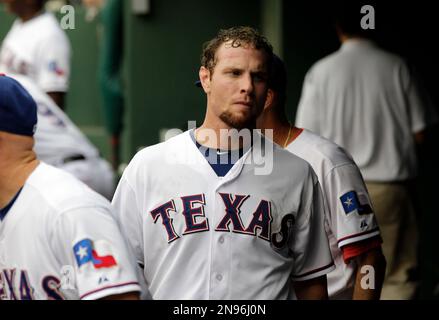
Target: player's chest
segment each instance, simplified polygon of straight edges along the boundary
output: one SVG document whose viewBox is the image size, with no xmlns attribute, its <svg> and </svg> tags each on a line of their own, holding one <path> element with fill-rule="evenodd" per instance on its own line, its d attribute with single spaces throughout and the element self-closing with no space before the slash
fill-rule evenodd
<svg viewBox="0 0 439 320">
<path fill-rule="evenodd" d="M 278 195 L 268 192 L 262 188 L 255 190 L 251 188 L 238 190 L 234 188 L 219 188 L 208 191 L 203 191 L 183 192 L 177 195 L 163 197 L 158 201 L 151 201 L 151 205 L 145 205 L 143 212 L 143 221 L 146 234 L 152 234 L 159 239 L 168 243 L 181 240 L 191 234 L 198 233 L 202 234 L 217 233 L 231 233 L 248 239 L 252 238 L 271 243 L 272 230 L 279 230 L 284 217 L 292 214 L 296 214 L 297 210 L 294 206 L 288 205 Z"/>
<path fill-rule="evenodd" d="M 50 260 L 45 259 L 43 255 L 36 257 L 34 253 L 26 249 L 26 256 L 22 253 L 15 255 L 8 250 L 0 256 L 0 300 L 60 300 L 64 299 L 60 291 L 62 287 L 62 283 L 63 279 L 60 273 L 66 271 L 61 268 L 57 268 L 50 264 Z"/>
<path fill-rule="evenodd" d="M 70 270 L 68 266 L 60 266 L 54 257 L 47 236 L 48 233 L 44 227 L 44 219 L 39 216 L 39 219 L 34 219 L 34 216 L 29 215 L 30 211 L 13 210 L 8 214 L 6 223 L 0 233 L 0 300 L 55 300 L 64 299 L 61 293 L 63 278 L 63 273 Z"/>
<path fill-rule="evenodd" d="M 35 70 L 34 63 L 34 59 L 36 47 L 29 43 L 15 42 L 8 40 L 2 47 L 0 53 L 0 64 L 7 72 L 31 76 L 33 76 Z"/>
</svg>

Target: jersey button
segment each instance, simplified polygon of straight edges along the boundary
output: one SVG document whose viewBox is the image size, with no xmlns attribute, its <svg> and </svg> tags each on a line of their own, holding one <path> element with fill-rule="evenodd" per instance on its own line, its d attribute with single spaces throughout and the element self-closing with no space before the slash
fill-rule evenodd
<svg viewBox="0 0 439 320">
<path fill-rule="evenodd" d="M 218 281 L 222 281 L 223 280 L 223 276 L 219 274 L 216 276 L 216 278 Z"/>
<path fill-rule="evenodd" d="M 219 243 L 223 244 L 225 240 L 223 236 L 222 235 L 219 239 Z"/>
</svg>

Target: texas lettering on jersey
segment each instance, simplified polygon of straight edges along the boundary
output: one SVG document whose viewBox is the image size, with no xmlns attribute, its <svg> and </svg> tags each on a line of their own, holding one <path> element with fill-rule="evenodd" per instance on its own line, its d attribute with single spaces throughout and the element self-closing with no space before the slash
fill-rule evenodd
<svg viewBox="0 0 439 320">
<path fill-rule="evenodd" d="M 9 269 L 0 270 L 0 300 L 35 300 L 34 294 L 35 290 L 30 282 L 27 270 Z M 61 285 L 61 281 L 57 277 L 48 275 L 43 278 L 40 284 L 48 300 L 65 300 L 59 289 Z"/>
<path fill-rule="evenodd" d="M 201 232 L 205 232 L 210 230 L 209 222 L 204 210 L 206 203 L 204 194 L 184 196 L 179 199 L 182 203 L 183 211 L 178 213 L 174 199 L 160 205 L 149 212 L 155 224 L 160 220 L 167 234 L 168 244 L 188 234 Z M 224 193 L 218 193 L 224 205 L 224 214 L 219 223 L 215 227 L 215 231 L 222 232 L 231 232 L 255 236 L 270 242 L 271 226 L 272 219 L 271 210 L 271 203 L 265 200 L 261 200 L 258 206 L 254 209 L 250 223 L 246 226 L 244 225 L 240 215 L 241 213 L 241 207 L 250 197 L 250 195 L 235 195 Z M 181 214 L 184 216 L 185 228 L 184 232 L 180 236 L 175 230 L 171 214 Z"/>
</svg>

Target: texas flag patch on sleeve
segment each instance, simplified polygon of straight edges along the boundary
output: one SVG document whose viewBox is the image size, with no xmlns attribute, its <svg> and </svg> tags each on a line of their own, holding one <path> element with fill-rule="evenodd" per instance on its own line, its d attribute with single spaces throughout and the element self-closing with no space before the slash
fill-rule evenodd
<svg viewBox="0 0 439 320">
<path fill-rule="evenodd" d="M 342 196 L 340 198 L 345 214 L 348 214 L 356 210 L 360 215 L 365 214 L 373 213 L 373 211 L 370 204 L 368 203 L 367 199 L 362 199 L 362 202 L 359 198 L 356 192 L 355 191 L 351 191 L 349 192 L 348 192 Z"/>
<path fill-rule="evenodd" d="M 104 268 L 108 268 L 112 267 L 117 266 L 117 262 L 113 256 L 110 245 L 105 241 L 101 240 L 93 242 L 92 240 L 88 239 L 84 239 L 75 244 L 73 248 L 74 254 L 79 268 L 83 265 L 91 263 L 96 269 Z"/>
</svg>

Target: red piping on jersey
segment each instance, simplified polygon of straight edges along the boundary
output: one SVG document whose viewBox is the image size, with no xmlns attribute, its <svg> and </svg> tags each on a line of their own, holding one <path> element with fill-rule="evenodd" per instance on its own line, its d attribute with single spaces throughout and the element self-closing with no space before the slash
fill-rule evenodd
<svg viewBox="0 0 439 320">
<path fill-rule="evenodd" d="M 374 237 L 350 244 L 347 245 L 342 248 L 343 258 L 345 263 L 348 264 L 351 259 L 359 256 L 367 252 L 377 248 L 381 247 L 382 241 L 381 237 L 379 236 L 374 236 Z"/>
<path fill-rule="evenodd" d="M 374 232 L 379 231 L 379 227 L 375 228 L 371 230 L 356 234 L 345 237 L 337 241 L 337 245 L 338 244 L 343 241 L 348 239 L 356 237 L 370 233 Z"/>
<path fill-rule="evenodd" d="M 315 269 L 300 275 L 295 276 L 294 274 L 293 277 L 295 278 L 299 278 L 304 277 L 311 274 L 316 273 L 323 270 L 328 268 L 334 265 L 334 264 L 333 260 L 331 263 L 323 267 Z"/>
<path fill-rule="evenodd" d="M 137 282 L 127 282 L 129 283 L 124 283 L 116 285 L 111 285 L 98 289 L 91 291 L 85 294 L 80 297 L 81 300 L 85 298 L 85 297 L 95 293 L 98 292 L 108 289 L 114 288 L 121 287 L 129 285 L 139 285 L 139 283 Z"/>
</svg>

